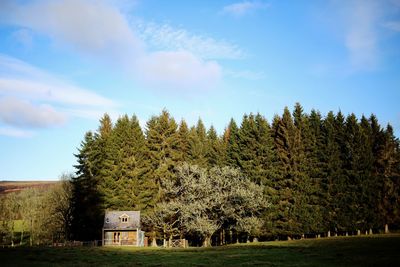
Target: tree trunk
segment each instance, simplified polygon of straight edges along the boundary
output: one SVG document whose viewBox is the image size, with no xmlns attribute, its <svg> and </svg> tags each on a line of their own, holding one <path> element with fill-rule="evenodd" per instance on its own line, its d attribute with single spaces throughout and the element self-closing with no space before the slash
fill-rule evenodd
<svg viewBox="0 0 400 267">
<path fill-rule="evenodd" d="M 11 234 L 11 246 L 14 247 L 14 232 L 13 228 L 15 227 L 12 227 Z"/>
<path fill-rule="evenodd" d="M 384 233 L 387 234 L 389 233 L 389 228 L 388 224 L 385 224 L 385 229 Z"/>
<path fill-rule="evenodd" d="M 153 247 L 157 247 L 156 237 L 156 233 L 157 232 L 153 231 L 151 242 L 151 246 Z"/>
<path fill-rule="evenodd" d="M 357 234 L 358 236 L 362 234 L 361 233 L 360 230 L 357 230 Z"/>
<path fill-rule="evenodd" d="M 30 246 L 32 246 L 33 242 L 33 224 L 32 226 L 33 223 L 31 218 L 30 223 Z"/>
<path fill-rule="evenodd" d="M 211 247 L 211 236 L 209 236 L 207 235 L 204 239 L 203 243 L 203 247 Z"/>
<path fill-rule="evenodd" d="M 20 240 L 20 244 L 21 246 L 23 242 L 24 232 L 23 228 L 21 233 Z"/>
<path fill-rule="evenodd" d="M 372 235 L 373 233 L 373 231 L 370 227 L 369 232 L 369 234 Z"/>
<path fill-rule="evenodd" d="M 330 229 L 327 234 L 327 237 L 331 237 L 331 234 Z"/>
</svg>

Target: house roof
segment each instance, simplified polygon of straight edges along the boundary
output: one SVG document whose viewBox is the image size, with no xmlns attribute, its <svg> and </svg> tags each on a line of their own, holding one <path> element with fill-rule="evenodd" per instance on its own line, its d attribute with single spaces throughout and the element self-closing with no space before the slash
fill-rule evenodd
<svg viewBox="0 0 400 267">
<path fill-rule="evenodd" d="M 106 211 L 104 219 L 104 222 L 103 229 L 126 230 L 140 228 L 140 211 Z M 128 217 L 127 222 L 123 222 L 122 218 L 124 217 Z"/>
</svg>

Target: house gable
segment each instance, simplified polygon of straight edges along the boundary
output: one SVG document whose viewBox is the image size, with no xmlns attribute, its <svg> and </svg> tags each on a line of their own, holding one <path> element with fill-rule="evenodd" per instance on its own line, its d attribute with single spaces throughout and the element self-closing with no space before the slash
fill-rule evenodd
<svg viewBox="0 0 400 267">
<path fill-rule="evenodd" d="M 104 222 L 103 229 L 116 230 L 129 230 L 140 229 L 141 225 L 140 224 L 140 211 L 106 211 L 104 219 Z"/>
</svg>

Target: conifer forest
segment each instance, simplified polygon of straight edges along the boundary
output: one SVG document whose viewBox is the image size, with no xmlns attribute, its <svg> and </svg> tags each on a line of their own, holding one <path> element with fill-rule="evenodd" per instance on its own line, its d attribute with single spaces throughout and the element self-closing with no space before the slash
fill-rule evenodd
<svg viewBox="0 0 400 267">
<path fill-rule="evenodd" d="M 245 114 L 240 122 L 231 119 L 223 133 L 218 134 L 212 126 L 207 129 L 200 118 L 194 126 L 189 125 L 183 120 L 177 121 L 165 110 L 148 120 L 144 129 L 140 127 L 137 116 L 123 115 L 113 122 L 106 113 L 101 119 L 97 130 L 86 133 L 76 154 L 76 173 L 71 180 L 71 218 L 65 234 L 70 240 L 89 240 L 100 239 L 105 210 L 139 210 L 142 215 L 142 225 L 150 239 L 162 239 L 185 238 L 195 245 L 223 244 L 256 239 L 287 239 L 307 237 L 379 232 L 400 228 L 400 144 L 393 132 L 391 125 L 381 125 L 374 115 L 359 118 L 352 114 L 346 115 L 341 112 L 322 114 L 316 110 L 306 113 L 298 102 L 291 111 L 286 107 L 281 115 L 275 115 L 270 123 L 262 114 Z"/>
<path fill-rule="evenodd" d="M 175 239 L 187 239 L 190 246 L 208 246 L 260 240 L 279 240 L 378 233 L 397 231 L 400 227 L 400 143 L 390 124 L 382 126 L 374 115 L 358 118 L 353 114 L 345 115 L 340 112 L 323 114 L 315 110 L 305 114 L 301 105 L 297 103 L 291 111 L 287 108 L 270 122 L 261 114 L 245 114 L 240 122 L 230 119 L 223 133 L 218 134 L 213 126 L 207 129 L 201 119 L 192 127 L 183 120 L 177 121 L 165 110 L 149 119 L 142 128 L 137 117 L 125 115 L 114 121 L 105 113 L 101 119 L 97 131 L 87 131 L 76 152 L 75 173 L 61 175 L 62 181 L 45 188 L 34 188 L 0 196 L 0 233 L 3 245 L 36 245 L 75 240 L 86 241 L 101 240 L 105 210 L 133 210 L 141 212 L 141 225 L 151 245 L 160 245 Z"/>
</svg>

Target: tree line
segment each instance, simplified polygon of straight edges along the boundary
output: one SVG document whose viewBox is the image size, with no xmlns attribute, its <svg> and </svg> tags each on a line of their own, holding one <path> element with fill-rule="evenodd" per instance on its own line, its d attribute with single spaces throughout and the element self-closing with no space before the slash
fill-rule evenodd
<svg viewBox="0 0 400 267">
<path fill-rule="evenodd" d="M 19 194 L 10 194 L 1 198 L 0 231 L 3 242 L 19 242 L 15 236 L 16 222 L 21 219 L 27 234 L 22 233 L 21 241 L 29 236 L 29 244 L 59 240 L 100 240 L 105 210 L 140 210 L 142 215 L 142 226 L 151 240 L 160 239 L 186 238 L 195 245 L 225 244 L 257 238 L 266 239 L 282 239 L 321 235 L 342 235 L 368 231 L 382 232 L 384 228 L 400 229 L 400 144 L 390 124 L 382 128 L 375 116 L 357 118 L 354 114 L 345 115 L 340 112 L 329 112 L 324 116 L 315 110 L 305 114 L 301 105 L 297 103 L 291 112 L 287 107 L 269 123 L 261 114 L 245 114 L 239 124 L 232 118 L 221 135 L 212 126 L 207 129 L 200 118 L 195 126 L 190 126 L 183 120 L 177 122 L 165 109 L 158 115 L 150 118 L 142 130 L 136 116 L 121 116 L 114 123 L 106 113 L 101 119 L 97 131 L 87 131 L 76 154 L 76 173 L 48 191 L 27 190 Z"/>
<path fill-rule="evenodd" d="M 71 216 L 71 177 L 67 175 L 62 175 L 59 182 L 47 187 L 34 187 L 15 192 L 0 195 L 0 245 L 8 245 L 12 246 L 25 245 L 39 245 L 50 244 L 54 242 L 58 242 L 67 241 Z"/>
<path fill-rule="evenodd" d="M 218 135 L 214 127 L 206 128 L 201 119 L 191 128 L 183 119 L 179 123 L 165 110 L 148 120 L 143 131 L 136 116 L 122 116 L 114 124 L 106 113 L 102 118 L 98 130 L 94 132 L 87 132 L 77 154 L 76 175 L 73 179 L 71 238 L 88 240 L 98 238 L 103 221 L 104 210 L 141 210 L 148 231 L 163 235 L 200 236 L 203 241 L 213 235 L 221 235 L 228 232 L 239 237 L 241 232 L 245 232 L 243 221 L 248 221 L 248 228 L 256 227 L 258 236 L 274 238 L 291 237 L 323 233 L 342 234 L 349 232 L 379 230 L 388 224 L 392 229 L 400 226 L 400 146 L 391 126 L 382 127 L 375 116 L 357 118 L 354 114 L 330 113 L 324 116 L 314 109 L 308 115 L 297 102 L 292 112 L 286 107 L 281 115 L 276 115 L 270 124 L 262 114 L 245 114 L 239 126 L 232 118 L 222 135 Z M 240 213 L 240 204 L 244 207 L 249 203 L 241 199 L 238 206 L 231 208 L 239 215 L 231 217 L 217 211 L 219 206 L 229 205 L 229 199 L 214 201 L 215 207 L 196 211 L 195 205 L 201 206 L 211 198 L 229 193 L 221 191 L 221 184 L 215 183 L 215 179 L 233 179 L 231 175 L 217 177 L 223 171 L 228 173 L 238 171 L 241 188 L 252 191 L 262 187 L 262 201 L 248 214 Z M 184 181 L 179 179 L 185 165 L 187 176 L 197 176 L 192 173 L 209 173 L 201 188 L 192 189 L 187 182 L 187 191 L 171 196 L 171 183 L 177 186 Z M 214 185 L 201 199 L 193 199 L 193 191 L 206 192 L 207 184 Z M 173 212 L 174 203 L 179 203 L 180 209 Z M 199 179 L 192 179 L 191 183 L 200 183 Z M 169 209 L 171 214 L 161 214 Z M 207 227 L 213 230 L 199 230 Z M 184 208 L 192 212 L 184 212 Z M 191 220 L 197 216 L 199 220 Z"/>
</svg>

